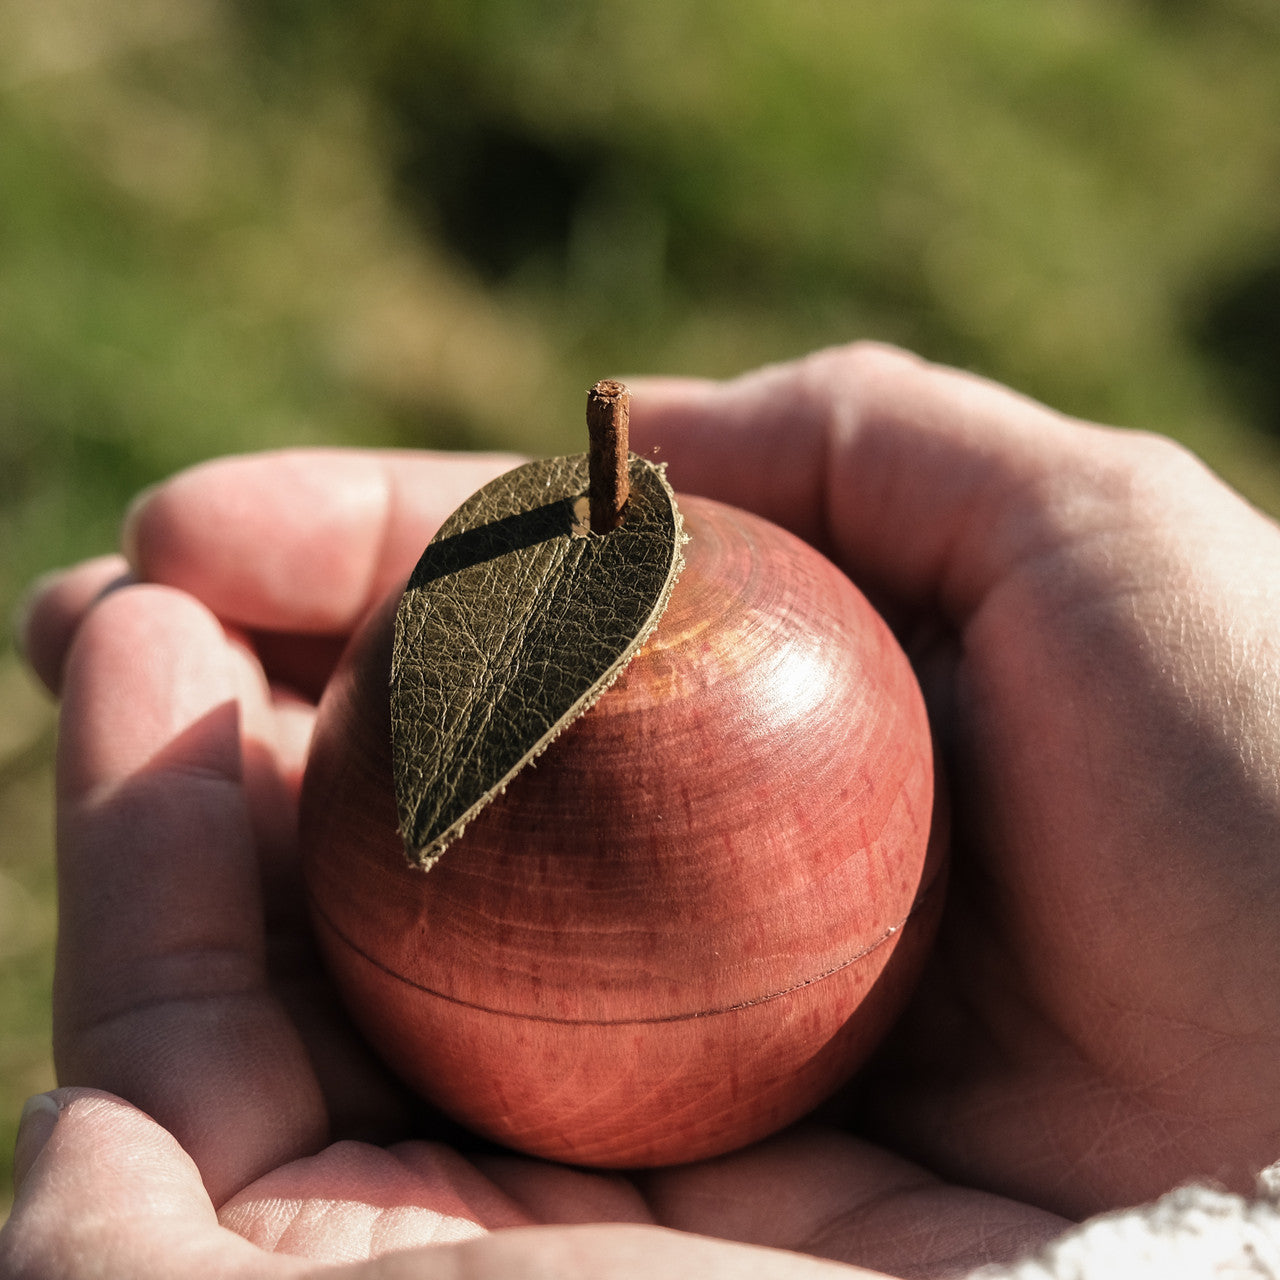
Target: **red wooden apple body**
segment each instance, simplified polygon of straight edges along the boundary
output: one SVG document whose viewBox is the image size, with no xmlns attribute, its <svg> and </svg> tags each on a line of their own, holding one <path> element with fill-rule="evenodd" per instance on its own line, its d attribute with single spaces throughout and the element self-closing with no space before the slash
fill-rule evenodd
<svg viewBox="0 0 1280 1280">
<path fill-rule="evenodd" d="M 937 921 L 940 847 L 927 860 L 932 806 L 932 753 L 925 711 L 910 667 L 884 623 L 842 573 L 800 540 L 756 517 L 706 500 L 683 497 L 687 564 L 657 631 L 609 691 L 486 809 L 428 874 L 406 865 L 397 830 L 390 757 L 387 683 L 394 604 L 384 608 L 355 641 L 323 702 L 305 785 L 302 842 L 316 928 L 334 976 L 366 1036 L 404 1080 L 474 1130 L 535 1154 L 574 1163 L 626 1167 L 674 1163 L 727 1151 L 783 1126 L 828 1096 L 866 1057 L 908 995 Z"/>
</svg>

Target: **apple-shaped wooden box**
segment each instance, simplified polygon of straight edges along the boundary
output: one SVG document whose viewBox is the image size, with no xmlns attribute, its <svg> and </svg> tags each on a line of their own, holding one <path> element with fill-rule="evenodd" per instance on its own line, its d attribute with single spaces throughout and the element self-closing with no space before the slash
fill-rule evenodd
<svg viewBox="0 0 1280 1280">
<path fill-rule="evenodd" d="M 605 694 L 507 785 L 428 872 L 407 863 L 396 820 L 388 706 L 394 601 L 376 613 L 353 643 L 323 700 L 304 787 L 302 849 L 315 926 L 333 975 L 364 1034 L 402 1079 L 471 1129 L 525 1151 L 565 1162 L 614 1167 L 658 1166 L 718 1154 L 768 1134 L 807 1112 L 844 1082 L 874 1047 L 910 992 L 937 923 L 945 834 L 931 840 L 933 759 L 924 705 L 910 666 L 885 624 L 845 575 L 804 542 L 757 517 L 711 501 L 682 496 L 686 563 L 656 630 Z"/>
</svg>

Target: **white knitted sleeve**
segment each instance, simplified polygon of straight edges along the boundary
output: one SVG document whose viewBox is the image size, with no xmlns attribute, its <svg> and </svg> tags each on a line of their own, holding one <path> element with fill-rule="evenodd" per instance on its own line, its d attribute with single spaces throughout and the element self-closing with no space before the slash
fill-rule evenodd
<svg viewBox="0 0 1280 1280">
<path fill-rule="evenodd" d="M 1017 1264 L 985 1267 L 971 1273 L 967 1280 L 1280 1280 L 1280 1168 L 1278 1164 L 1263 1173 L 1255 1199 L 1200 1186 L 1189 1186 L 1173 1191 L 1151 1204 L 1103 1215 L 1085 1222 Z"/>
</svg>

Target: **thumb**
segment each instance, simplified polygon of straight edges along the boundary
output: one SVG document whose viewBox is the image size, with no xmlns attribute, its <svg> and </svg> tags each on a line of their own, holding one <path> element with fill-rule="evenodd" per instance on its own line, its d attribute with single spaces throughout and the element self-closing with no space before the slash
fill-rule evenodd
<svg viewBox="0 0 1280 1280">
<path fill-rule="evenodd" d="M 136 1280 L 168 1280 L 181 1273 L 209 1277 L 293 1276 L 306 1268 L 302 1260 L 266 1254 L 220 1225 L 196 1166 L 170 1134 L 141 1111 L 113 1095 L 92 1089 L 66 1088 L 33 1097 L 26 1106 L 15 1150 L 16 1195 L 10 1217 L 0 1235 L 0 1274 L 11 1280 L 71 1280 L 84 1276 L 128 1276 Z"/>
<path fill-rule="evenodd" d="M 993 383 L 881 345 L 857 344 L 762 369 L 726 383 L 682 378 L 637 379 L 632 383 L 631 436 L 635 450 L 669 462 L 673 486 L 753 510 L 815 544 L 865 585 L 905 603 L 940 606 L 960 623 L 1016 563 L 1070 533 L 1082 501 L 1107 466 L 1125 473 L 1147 446 L 1140 435 L 1078 423 Z"/>
</svg>

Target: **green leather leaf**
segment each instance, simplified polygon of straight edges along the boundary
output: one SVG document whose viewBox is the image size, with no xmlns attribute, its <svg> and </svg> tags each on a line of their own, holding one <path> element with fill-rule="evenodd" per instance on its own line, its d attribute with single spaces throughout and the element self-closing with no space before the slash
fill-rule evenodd
<svg viewBox="0 0 1280 1280">
<path fill-rule="evenodd" d="M 427 869 L 496 793 L 606 690 L 658 623 L 683 562 L 681 519 L 662 469 L 632 454 L 630 460 L 631 495 L 622 526 L 604 535 L 586 530 L 587 455 L 534 461 L 496 479 L 465 502 L 440 529 L 414 570 L 397 612 L 391 679 L 392 749 L 401 834 L 410 860 Z"/>
</svg>

